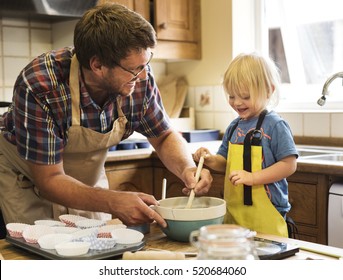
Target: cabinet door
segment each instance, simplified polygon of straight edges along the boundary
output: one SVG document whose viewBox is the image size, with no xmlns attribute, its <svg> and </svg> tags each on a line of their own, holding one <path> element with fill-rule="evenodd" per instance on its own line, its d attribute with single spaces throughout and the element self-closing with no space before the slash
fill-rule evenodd
<svg viewBox="0 0 343 280">
<path fill-rule="evenodd" d="M 121 4 L 127 7 L 132 10 L 134 9 L 134 0 L 98 0 L 97 4 L 103 4 L 107 2 L 109 2 Z"/>
<path fill-rule="evenodd" d="M 201 30 L 200 7 L 200 0 L 98 0 L 99 4 L 106 2 L 113 2 L 122 4 L 139 13 L 153 25 L 157 34 L 158 43 L 154 50 L 154 59 L 169 59 L 173 60 L 182 59 L 201 59 Z"/>
<path fill-rule="evenodd" d="M 142 192 L 149 194 L 153 194 L 153 187 L 152 168 L 142 168 L 140 169 L 133 169 L 123 170 L 111 171 L 107 172 L 107 176 L 109 181 L 109 185 L 111 190 L 125 191 Z"/>
<path fill-rule="evenodd" d="M 296 237 L 302 240 L 323 244 L 327 244 L 327 205 L 329 184 L 329 180 L 328 176 L 321 174 L 297 172 L 288 178 L 289 186 L 289 200 L 292 207 L 289 215 L 295 222 L 300 233 Z"/>
<path fill-rule="evenodd" d="M 149 194 L 153 194 L 153 171 L 150 159 L 145 159 L 141 160 L 132 160 L 124 161 L 106 162 L 105 169 L 106 167 L 106 173 L 109 183 L 109 188 L 112 190 L 127 191 L 144 192 Z"/>
<path fill-rule="evenodd" d="M 190 42 L 196 42 L 199 40 L 200 22 L 200 0 L 154 0 L 154 7 L 155 27 L 157 34 L 158 40 L 166 40 Z"/>
<path fill-rule="evenodd" d="M 149 20 L 150 16 L 149 15 L 149 0 L 98 0 L 98 4 L 102 4 L 106 2 L 111 2 L 121 4 L 132 10 L 133 10 L 142 15 L 145 19 Z"/>
</svg>

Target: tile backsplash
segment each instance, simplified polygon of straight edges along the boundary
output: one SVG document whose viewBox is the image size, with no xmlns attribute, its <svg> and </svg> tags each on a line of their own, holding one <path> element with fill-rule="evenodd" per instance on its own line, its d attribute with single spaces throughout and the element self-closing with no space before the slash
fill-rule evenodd
<svg viewBox="0 0 343 280">
<path fill-rule="evenodd" d="M 224 91 L 221 85 L 216 86 L 196 86 L 190 87 L 186 101 L 186 106 L 190 106 L 195 108 L 196 124 L 195 123 L 197 129 L 219 129 L 224 132 L 229 124 L 237 115 L 230 107 L 226 99 Z M 277 108 L 275 109 L 289 124 L 294 136 L 321 137 L 333 137 L 338 138 L 343 137 L 343 131 L 342 127 L 343 119 L 343 113 L 335 112 L 336 113 L 326 112 L 278 112 Z"/>
<path fill-rule="evenodd" d="M 229 105 L 227 101 L 223 90 L 221 86 L 199 86 L 195 87 L 189 87 L 188 94 L 186 99 L 185 106 L 187 106 L 195 108 L 195 125 L 197 129 L 218 129 L 224 132 L 230 122 L 234 119 L 236 115 Z"/>
<path fill-rule="evenodd" d="M 51 24 L 45 21 L 36 21 L 23 19 L 0 17 L 0 101 L 11 101 L 13 84 L 22 68 L 34 57 L 42 53 L 43 52 L 52 48 L 51 32 L 52 32 Z M 0 108 L 0 114 L 6 109 Z"/>
</svg>

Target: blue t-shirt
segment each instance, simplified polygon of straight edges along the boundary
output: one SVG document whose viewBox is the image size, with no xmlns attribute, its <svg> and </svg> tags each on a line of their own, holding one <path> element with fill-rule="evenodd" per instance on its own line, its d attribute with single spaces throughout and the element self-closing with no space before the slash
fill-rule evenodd
<svg viewBox="0 0 343 280">
<path fill-rule="evenodd" d="M 262 167 L 263 169 L 270 166 L 284 158 L 291 155 L 299 156 L 294 142 L 292 133 L 288 123 L 284 120 L 275 112 L 272 111 L 267 113 L 261 127 L 262 135 L 261 146 L 262 144 L 263 160 Z M 255 129 L 258 119 L 257 117 L 249 120 L 243 120 L 237 118 L 231 122 L 226 131 L 223 138 L 222 143 L 217 153 L 227 159 L 228 153 L 228 144 L 229 140 L 233 144 L 243 144 L 245 136 L 250 130 Z M 285 178 L 281 180 L 264 186 L 269 190 L 269 195 L 272 203 L 281 214 L 284 215 L 290 210 L 291 206 L 288 201 L 288 184 Z M 238 125 L 230 139 L 228 139 L 231 129 L 238 121 Z"/>
</svg>

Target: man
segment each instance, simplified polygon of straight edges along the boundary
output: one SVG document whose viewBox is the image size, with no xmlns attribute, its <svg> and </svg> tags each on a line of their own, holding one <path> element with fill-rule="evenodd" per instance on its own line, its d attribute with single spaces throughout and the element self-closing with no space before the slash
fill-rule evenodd
<svg viewBox="0 0 343 280">
<path fill-rule="evenodd" d="M 4 130 L 0 136 L 0 197 L 1 209 L 6 223 L 13 222 L 33 223 L 35 219 L 50 218 L 57 219 L 59 215 L 67 213 L 108 220 L 113 215 L 128 225 L 132 225 L 155 221 L 162 226 L 166 226 L 165 221 L 148 205 L 156 205 L 158 201 L 151 195 L 141 193 L 113 191 L 108 190 L 108 184 L 104 168 L 108 148 L 119 143 L 136 131 L 146 136 L 167 168 L 182 179 L 185 184 L 184 193 L 188 194 L 193 187 L 198 196 L 207 193 L 213 180 L 208 170 L 202 169 L 201 179 L 196 185 L 195 178 L 196 167 L 182 137 L 171 128 L 149 65 L 153 55 L 151 50 L 156 44 L 155 32 L 150 24 L 138 14 L 118 4 L 107 4 L 93 8 L 86 12 L 76 25 L 74 33 L 74 46 L 48 52 L 36 58 L 21 71 L 14 86 L 13 104 L 4 116 Z"/>
</svg>

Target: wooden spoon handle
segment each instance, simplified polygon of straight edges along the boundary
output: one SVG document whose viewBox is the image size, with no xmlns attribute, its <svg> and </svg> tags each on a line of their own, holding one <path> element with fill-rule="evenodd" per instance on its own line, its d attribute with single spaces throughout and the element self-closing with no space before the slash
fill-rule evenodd
<svg viewBox="0 0 343 280">
<path fill-rule="evenodd" d="M 199 182 L 201 172 L 203 165 L 204 161 L 204 157 L 202 156 L 201 155 L 199 162 L 196 172 L 195 179 L 197 184 L 198 180 Z M 194 200 L 195 194 L 194 190 L 192 188 L 186 207 L 184 208 L 188 209 L 191 208 L 193 200 Z"/>
<path fill-rule="evenodd" d="M 199 181 L 201 172 L 204 162 L 204 158 L 205 157 L 201 156 L 199 162 L 196 173 L 195 177 L 196 183 Z"/>
</svg>

